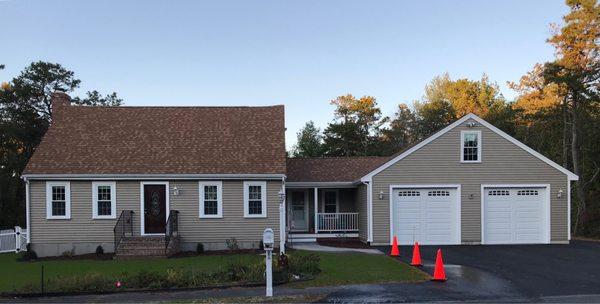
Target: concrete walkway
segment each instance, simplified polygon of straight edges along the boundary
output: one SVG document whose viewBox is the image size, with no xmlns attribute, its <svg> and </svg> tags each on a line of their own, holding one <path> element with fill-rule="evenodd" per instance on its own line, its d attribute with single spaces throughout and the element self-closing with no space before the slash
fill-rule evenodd
<svg viewBox="0 0 600 304">
<path fill-rule="evenodd" d="M 327 246 L 323 246 L 316 243 L 301 243 L 293 245 L 293 249 L 302 250 L 312 251 L 325 252 L 336 252 L 340 253 L 345 252 L 353 252 L 369 254 L 384 254 L 380 250 L 376 249 L 354 248 L 347 248 Z"/>
</svg>

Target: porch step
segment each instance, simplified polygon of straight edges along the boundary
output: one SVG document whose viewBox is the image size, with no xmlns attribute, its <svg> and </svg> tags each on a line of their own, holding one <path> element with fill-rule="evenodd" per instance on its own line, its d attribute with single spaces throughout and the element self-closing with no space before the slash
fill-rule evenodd
<svg viewBox="0 0 600 304">
<path fill-rule="evenodd" d="M 289 242 L 296 243 L 312 243 L 316 242 L 316 237 L 313 235 L 315 234 L 289 234 L 288 237 Z"/>
<path fill-rule="evenodd" d="M 119 259 L 138 257 L 165 257 L 179 251 L 179 241 L 178 237 L 174 238 L 168 250 L 166 249 L 165 237 L 154 237 L 151 236 L 147 237 L 126 237 L 119 244 L 115 254 L 115 257 Z"/>
</svg>

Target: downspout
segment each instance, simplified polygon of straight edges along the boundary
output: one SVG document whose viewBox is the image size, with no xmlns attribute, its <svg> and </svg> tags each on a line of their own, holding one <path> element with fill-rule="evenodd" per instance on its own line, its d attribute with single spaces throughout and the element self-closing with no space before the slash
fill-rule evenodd
<svg viewBox="0 0 600 304">
<path fill-rule="evenodd" d="M 31 233 L 30 218 L 30 185 L 29 181 L 26 177 L 22 177 L 25 182 L 26 190 L 26 218 L 27 238 L 27 244 L 31 243 L 30 242 Z"/>
<path fill-rule="evenodd" d="M 367 235 L 367 243 L 370 243 L 369 244 L 373 242 L 372 237 L 372 185 L 371 181 L 363 181 L 362 183 L 367 186 L 367 228 L 368 226 Z"/>
</svg>

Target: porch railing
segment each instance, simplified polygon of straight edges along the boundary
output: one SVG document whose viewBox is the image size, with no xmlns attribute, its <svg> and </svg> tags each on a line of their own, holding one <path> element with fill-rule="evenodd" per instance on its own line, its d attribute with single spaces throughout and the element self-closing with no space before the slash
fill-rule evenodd
<svg viewBox="0 0 600 304">
<path fill-rule="evenodd" d="M 116 253 L 118 247 L 121 242 L 126 236 L 128 234 L 133 237 L 133 210 L 123 210 L 120 215 L 115 225 L 113 230 L 114 234 L 114 249 Z"/>
<path fill-rule="evenodd" d="M 175 210 L 171 210 L 168 217 L 166 226 L 165 237 L 165 250 L 168 255 L 168 251 L 170 244 L 174 237 L 178 236 L 178 227 L 179 223 L 178 218 L 179 211 Z"/>
<path fill-rule="evenodd" d="M 317 232 L 343 232 L 358 231 L 358 213 L 317 213 L 318 228 Z"/>
</svg>

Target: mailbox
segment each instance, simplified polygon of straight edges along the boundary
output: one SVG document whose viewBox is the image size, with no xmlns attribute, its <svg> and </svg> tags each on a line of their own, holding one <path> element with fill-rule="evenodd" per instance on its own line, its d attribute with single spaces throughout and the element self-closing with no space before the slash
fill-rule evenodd
<svg viewBox="0 0 600 304">
<path fill-rule="evenodd" d="M 263 235 L 263 243 L 265 250 L 273 250 L 274 242 L 274 233 L 272 229 L 270 228 L 268 228 L 264 230 Z"/>
</svg>

